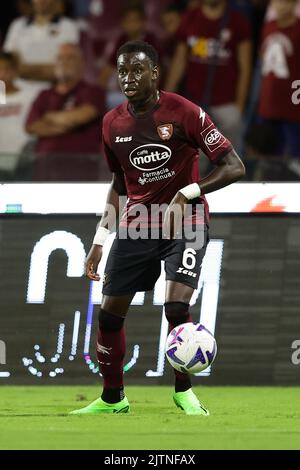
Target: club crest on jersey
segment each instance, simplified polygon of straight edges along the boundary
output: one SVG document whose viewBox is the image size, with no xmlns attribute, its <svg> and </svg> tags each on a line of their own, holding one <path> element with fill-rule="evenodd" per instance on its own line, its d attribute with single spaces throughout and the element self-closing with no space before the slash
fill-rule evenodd
<svg viewBox="0 0 300 470">
<path fill-rule="evenodd" d="M 157 131 L 159 135 L 162 140 L 168 140 L 172 137 L 173 133 L 173 125 L 171 124 L 165 124 L 157 127 Z"/>
</svg>

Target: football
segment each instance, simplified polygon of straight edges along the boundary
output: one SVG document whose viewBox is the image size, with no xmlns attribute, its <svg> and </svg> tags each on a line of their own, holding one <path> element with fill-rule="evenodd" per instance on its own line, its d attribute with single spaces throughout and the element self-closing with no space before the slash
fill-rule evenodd
<svg viewBox="0 0 300 470">
<path fill-rule="evenodd" d="M 217 345 L 214 336 L 201 323 L 190 323 L 192 322 L 179 325 L 169 333 L 166 344 L 166 356 L 172 367 L 181 372 L 195 374 L 204 371 L 215 359 L 217 351 Z"/>
</svg>

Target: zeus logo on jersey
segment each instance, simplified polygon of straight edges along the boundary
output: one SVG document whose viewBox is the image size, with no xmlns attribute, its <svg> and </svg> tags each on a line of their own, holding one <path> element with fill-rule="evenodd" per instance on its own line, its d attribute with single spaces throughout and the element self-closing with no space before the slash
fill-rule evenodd
<svg viewBox="0 0 300 470">
<path fill-rule="evenodd" d="M 211 124 L 211 125 L 201 132 L 201 137 L 202 135 L 205 144 L 209 151 L 212 152 L 216 150 L 224 144 L 226 140 L 225 138 L 218 130 L 214 125 L 215 124 Z"/>
<path fill-rule="evenodd" d="M 132 136 L 128 136 L 124 137 L 116 136 L 115 143 L 119 143 L 128 142 L 132 141 Z"/>
<path fill-rule="evenodd" d="M 172 153 L 169 147 L 163 145 L 155 144 L 147 144 L 138 147 L 131 152 L 129 156 L 129 159 L 133 166 L 138 169 L 144 171 L 148 171 L 155 170 L 161 167 L 166 164 L 171 157 Z"/>
</svg>

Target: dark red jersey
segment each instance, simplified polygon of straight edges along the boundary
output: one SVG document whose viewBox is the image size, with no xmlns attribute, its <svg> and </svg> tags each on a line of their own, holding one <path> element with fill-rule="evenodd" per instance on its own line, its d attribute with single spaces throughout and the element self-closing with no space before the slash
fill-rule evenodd
<svg viewBox="0 0 300 470">
<path fill-rule="evenodd" d="M 161 91 L 159 100 L 152 110 L 142 115 L 136 116 L 127 101 L 106 114 L 103 121 L 103 135 L 104 153 L 111 171 L 124 173 L 128 199 L 125 214 L 130 216 L 130 211 L 136 204 L 142 204 L 149 208 L 154 204 L 169 204 L 177 192 L 182 188 L 200 180 L 198 169 L 199 149 L 214 163 L 218 161 L 232 149 L 231 143 L 219 132 L 209 116 L 198 106 L 177 94 Z M 204 204 L 205 214 L 205 222 L 208 223 L 208 206 L 205 197 L 201 196 L 196 202 Z"/>
<path fill-rule="evenodd" d="M 292 83 L 300 78 L 300 18 L 293 24 L 286 27 L 281 27 L 274 21 L 266 23 L 263 30 L 262 41 L 262 77 L 260 95 L 259 111 L 262 117 L 267 119 L 284 120 L 298 122 L 300 116 L 299 107 L 294 104 L 291 97 L 293 92 Z"/>
</svg>

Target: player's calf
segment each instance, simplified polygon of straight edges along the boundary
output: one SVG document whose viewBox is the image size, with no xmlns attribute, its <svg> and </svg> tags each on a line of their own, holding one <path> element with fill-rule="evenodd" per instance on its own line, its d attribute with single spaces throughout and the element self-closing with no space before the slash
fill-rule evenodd
<svg viewBox="0 0 300 470">
<path fill-rule="evenodd" d="M 165 310 L 165 314 L 169 324 L 169 332 L 174 328 L 179 325 L 185 323 L 193 321 L 189 312 L 189 304 L 182 302 L 167 302 L 164 304 Z M 184 392 L 191 388 L 191 384 L 190 375 L 177 371 L 174 368 L 175 380 L 175 392 Z"/>
</svg>

